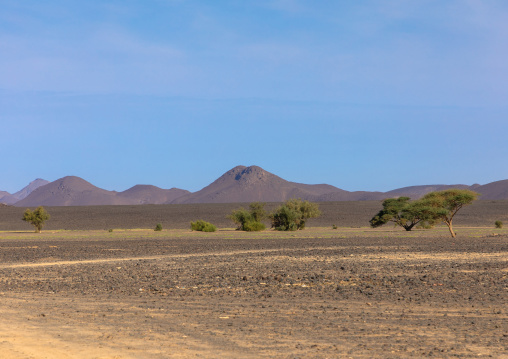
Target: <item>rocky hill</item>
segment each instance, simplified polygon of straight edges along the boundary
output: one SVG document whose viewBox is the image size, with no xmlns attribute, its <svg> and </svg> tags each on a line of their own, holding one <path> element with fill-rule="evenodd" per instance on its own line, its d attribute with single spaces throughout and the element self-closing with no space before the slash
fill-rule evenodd
<svg viewBox="0 0 508 359">
<path fill-rule="evenodd" d="M 297 198 L 308 199 L 315 198 L 328 193 L 347 193 L 347 192 L 333 186 L 324 184 L 314 185 L 303 184 L 287 181 L 257 166 L 237 166 L 224 174 L 212 183 L 199 191 L 185 195 L 171 202 L 172 203 L 226 203 L 259 201 L 264 202 L 279 202 L 284 201 L 290 198 Z"/>
<path fill-rule="evenodd" d="M 79 206 L 102 205 L 124 205 L 147 204 L 161 204 L 174 199 L 189 192 L 184 190 L 174 188 L 167 190 L 153 186 L 143 185 L 137 185 L 123 192 L 109 191 L 95 186 L 81 178 L 73 176 L 67 176 L 38 188 L 21 201 L 15 203 L 15 206 L 24 207 L 43 205 L 48 206 Z"/>
<path fill-rule="evenodd" d="M 31 182 L 25 187 L 19 191 L 13 194 L 14 197 L 18 199 L 18 201 L 23 199 L 25 198 L 38 188 L 47 184 L 51 182 L 48 181 L 43 179 L 37 178 L 37 179 Z"/>
<path fill-rule="evenodd" d="M 11 194 L 5 191 L 0 191 L 0 204 L 13 204 L 17 202 L 19 200 Z"/>
<path fill-rule="evenodd" d="M 123 192 L 118 193 L 116 197 L 120 198 L 132 204 L 161 204 L 170 202 L 182 196 L 190 193 L 189 191 L 181 189 L 176 188 L 166 189 L 162 189 L 158 187 L 150 185 L 137 185 Z"/>
</svg>

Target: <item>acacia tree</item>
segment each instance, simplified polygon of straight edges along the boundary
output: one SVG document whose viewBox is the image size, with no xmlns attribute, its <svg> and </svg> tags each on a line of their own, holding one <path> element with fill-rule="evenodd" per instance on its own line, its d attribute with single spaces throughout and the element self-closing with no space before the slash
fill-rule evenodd
<svg viewBox="0 0 508 359">
<path fill-rule="evenodd" d="M 34 226 L 35 228 L 35 232 L 37 233 L 41 233 L 41 231 L 46 221 L 50 219 L 50 216 L 42 206 L 38 206 L 33 212 L 29 209 L 26 209 L 23 216 L 22 220 L 28 222 Z"/>
<path fill-rule="evenodd" d="M 272 222 L 272 227 L 278 230 L 288 231 L 301 230 L 305 228 L 307 219 L 319 217 L 321 213 L 317 204 L 307 201 L 303 201 L 300 199 L 290 199 L 278 208 L 269 216 Z"/>
<path fill-rule="evenodd" d="M 389 222 L 393 222 L 402 227 L 407 231 L 411 231 L 416 225 L 432 225 L 435 221 L 437 214 L 437 210 L 424 200 L 410 201 L 410 197 L 401 197 L 383 200 L 383 208 L 369 222 L 372 228 L 375 228 L 383 225 Z"/>
<path fill-rule="evenodd" d="M 456 237 L 456 233 L 454 232 L 452 222 L 455 215 L 460 209 L 476 200 L 479 194 L 473 191 L 461 189 L 450 189 L 441 191 L 431 192 L 425 195 L 422 199 L 428 202 L 436 211 L 436 219 L 442 220 L 448 227 L 452 237 Z"/>
</svg>

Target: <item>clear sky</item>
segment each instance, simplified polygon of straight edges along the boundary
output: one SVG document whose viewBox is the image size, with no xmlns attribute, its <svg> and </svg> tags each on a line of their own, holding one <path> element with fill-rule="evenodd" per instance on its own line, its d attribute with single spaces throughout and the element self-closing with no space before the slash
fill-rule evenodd
<svg viewBox="0 0 508 359">
<path fill-rule="evenodd" d="M 100 187 L 119 192 L 139 183 L 197 191 L 236 165 L 257 165 L 287 180 L 304 183 L 326 183 L 348 190 L 389 190 L 405 186 L 425 184 L 487 183 L 508 178 L 508 2 L 504 0 L 341 1 L 337 0 L 145 0 L 0 0 L 0 143 L 1 163 L 0 190 L 15 192 L 37 177 L 52 181 L 67 175 L 77 175 Z"/>
</svg>

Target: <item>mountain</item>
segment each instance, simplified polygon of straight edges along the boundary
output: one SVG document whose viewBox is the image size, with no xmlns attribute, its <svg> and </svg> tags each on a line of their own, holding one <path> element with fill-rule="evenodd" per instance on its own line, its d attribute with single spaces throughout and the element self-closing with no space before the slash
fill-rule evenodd
<svg viewBox="0 0 508 359">
<path fill-rule="evenodd" d="M 147 204 L 158 204 L 173 200 L 178 197 L 189 192 L 181 189 L 173 188 L 169 190 L 165 190 L 154 186 L 142 185 L 135 186 L 123 192 L 108 191 L 95 186 L 81 178 L 73 176 L 68 176 L 47 184 L 38 188 L 21 201 L 15 203 L 15 206 L 22 207 L 30 207 L 42 205 L 47 206 L 77 206 L 100 205 L 124 205 Z"/>
<path fill-rule="evenodd" d="M 30 183 L 19 191 L 13 194 L 4 191 L 0 191 L 0 203 L 9 204 L 13 204 L 25 198 L 32 192 L 39 187 L 50 182 L 39 178 Z"/>
<path fill-rule="evenodd" d="M 414 186 L 401 188 L 390 191 L 384 193 L 385 198 L 405 196 L 415 199 L 419 198 L 428 193 L 434 191 L 439 191 L 453 188 L 466 189 L 480 193 L 479 200 L 508 200 L 508 180 L 502 180 L 483 185 L 475 184 L 470 186 L 462 184 L 450 185 L 438 185 Z"/>
<path fill-rule="evenodd" d="M 466 189 L 471 189 L 471 186 L 460 184 L 455 185 L 429 185 L 413 186 L 405 187 L 389 191 L 384 193 L 385 198 L 398 197 L 403 197 L 401 196 L 409 197 L 413 199 L 417 199 L 421 197 L 430 192 L 439 191 L 453 188 Z"/>
<path fill-rule="evenodd" d="M 25 198 L 14 205 L 18 207 L 26 207 L 43 205 L 46 206 L 79 206 L 96 205 L 119 204 L 128 204 L 121 201 L 116 200 L 116 192 L 108 191 L 95 186 L 81 178 L 73 176 L 67 176 L 38 188 Z"/>
<path fill-rule="evenodd" d="M 51 206 L 123 205 L 154 204 L 217 203 L 254 202 L 281 202 L 291 198 L 299 198 L 316 202 L 381 200 L 394 197 L 407 196 L 413 199 L 419 198 L 429 192 L 453 188 L 469 189 L 479 192 L 481 200 L 508 200 L 508 180 L 497 181 L 484 185 L 475 184 L 471 186 L 462 184 L 454 185 L 429 185 L 405 187 L 385 192 L 373 192 L 361 191 L 351 192 L 326 184 L 317 184 L 313 185 L 290 182 L 257 166 L 238 166 L 225 173 L 209 185 L 194 193 L 177 188 L 165 189 L 149 185 L 137 185 L 122 192 L 108 191 L 97 187 L 79 177 L 70 176 L 45 184 L 45 180 L 37 179 L 22 190 L 13 195 L 6 192 L 0 192 L 0 203 L 13 204 L 20 207 L 32 207 L 40 205 Z M 27 196 L 18 201 L 16 196 Z"/>
<path fill-rule="evenodd" d="M 49 183 L 51 183 L 48 181 L 43 179 L 37 178 L 37 179 L 31 182 L 25 187 L 19 191 L 13 194 L 13 195 L 18 201 L 23 199 L 25 198 L 36 189 Z"/>
<path fill-rule="evenodd" d="M 481 194 L 480 199 L 483 200 L 495 200 L 508 199 L 508 180 L 501 180 L 484 185 L 480 185 L 472 186 L 472 190 L 473 190 Z"/>
<path fill-rule="evenodd" d="M 130 202 L 130 204 L 161 204 L 165 203 L 170 202 L 186 194 L 190 193 L 189 191 L 176 188 L 166 189 L 162 189 L 158 187 L 150 185 L 137 185 L 123 192 L 118 193 L 117 197 L 124 199 L 126 201 Z"/>
<path fill-rule="evenodd" d="M 285 180 L 257 166 L 237 166 L 224 174 L 212 183 L 199 191 L 185 195 L 171 202 L 172 203 L 223 203 L 246 202 L 262 201 L 263 202 L 280 202 L 292 198 L 313 199 L 326 194 L 333 193 L 342 193 L 347 194 L 348 192 L 327 184 L 310 185 L 291 182 Z"/>
<path fill-rule="evenodd" d="M 11 194 L 5 191 L 0 191 L 0 203 L 5 204 L 13 204 L 19 200 Z"/>
<path fill-rule="evenodd" d="M 212 183 L 199 191 L 182 196 L 169 203 L 226 203 L 259 201 L 266 202 L 280 202 L 292 198 L 300 198 L 306 200 L 321 202 L 334 201 L 352 201 L 381 200 L 394 197 L 405 196 L 415 199 L 422 197 L 426 193 L 454 188 L 469 189 L 481 193 L 480 199 L 495 199 L 499 200 L 508 199 L 508 180 L 494 182 L 483 186 L 476 184 L 471 186 L 463 184 L 449 185 L 428 185 L 404 187 L 386 192 L 373 192 L 361 191 L 349 192 L 327 184 L 311 185 L 292 182 L 283 179 L 257 166 L 237 166 L 224 174 Z"/>
</svg>

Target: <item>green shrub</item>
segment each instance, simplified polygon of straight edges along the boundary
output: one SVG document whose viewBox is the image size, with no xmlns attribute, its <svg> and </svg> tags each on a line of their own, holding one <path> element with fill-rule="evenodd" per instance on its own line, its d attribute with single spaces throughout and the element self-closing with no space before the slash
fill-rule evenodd
<svg viewBox="0 0 508 359">
<path fill-rule="evenodd" d="M 500 229 L 501 228 L 503 227 L 503 222 L 498 220 L 496 221 L 495 222 L 495 227 Z"/>
<path fill-rule="evenodd" d="M 155 228 L 154 231 L 162 231 L 162 224 L 160 223 L 158 223 Z"/>
<path fill-rule="evenodd" d="M 332 229 L 337 229 L 338 228 L 337 225 L 333 224 L 332 227 Z"/>
<path fill-rule="evenodd" d="M 246 231 L 261 231 L 265 229 L 266 229 L 266 227 L 263 223 L 254 221 L 249 221 L 251 222 L 246 222 L 243 227 L 243 230 Z"/>
<path fill-rule="evenodd" d="M 282 231 L 292 231 L 305 229 L 306 220 L 310 218 L 315 218 L 320 216 L 321 212 L 319 209 L 317 204 L 307 201 L 303 201 L 300 199 L 292 199 L 287 201 L 279 207 L 269 216 L 272 222 L 272 228 Z"/>
<path fill-rule="evenodd" d="M 243 208 L 238 208 L 240 209 L 233 210 L 231 214 L 226 217 L 230 219 L 236 224 L 237 224 L 237 230 L 244 230 L 244 226 L 248 221 L 252 221 L 252 217 L 250 213 L 245 209 Z"/>
<path fill-rule="evenodd" d="M 211 232 L 215 232 L 217 228 L 212 224 L 208 222 L 202 220 L 198 220 L 195 222 L 191 222 L 191 229 L 194 231 Z"/>
<path fill-rule="evenodd" d="M 249 208 L 252 219 L 256 222 L 261 222 L 267 215 L 265 208 L 264 210 L 265 203 L 257 202 L 252 202 L 254 203 L 250 203 Z"/>
<path fill-rule="evenodd" d="M 426 221 L 422 221 L 424 222 L 420 222 L 416 227 L 416 228 L 423 229 L 430 229 L 434 228 L 434 224 L 433 221 L 428 222 Z"/>
<path fill-rule="evenodd" d="M 294 231 L 298 229 L 297 222 L 299 217 L 299 213 L 295 209 L 291 208 L 286 205 L 282 205 L 271 214 L 272 223 L 272 227 L 277 230 L 282 231 Z"/>
<path fill-rule="evenodd" d="M 235 209 L 232 213 L 226 217 L 230 219 L 237 225 L 237 230 L 248 231 L 260 231 L 265 229 L 267 227 L 260 221 L 266 217 L 266 212 L 264 208 L 265 204 L 264 203 L 254 202 L 249 205 L 249 211 L 243 208 Z"/>
<path fill-rule="evenodd" d="M 113 229 L 111 228 L 107 231 L 110 233 L 114 232 L 113 231 Z"/>
<path fill-rule="evenodd" d="M 42 206 L 38 206 L 33 212 L 29 209 L 26 209 L 22 218 L 22 220 L 27 222 L 31 224 L 35 227 L 35 232 L 40 233 L 46 221 L 50 219 L 50 216 Z"/>
</svg>

